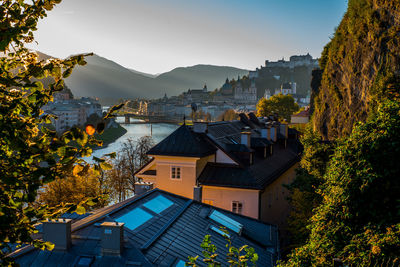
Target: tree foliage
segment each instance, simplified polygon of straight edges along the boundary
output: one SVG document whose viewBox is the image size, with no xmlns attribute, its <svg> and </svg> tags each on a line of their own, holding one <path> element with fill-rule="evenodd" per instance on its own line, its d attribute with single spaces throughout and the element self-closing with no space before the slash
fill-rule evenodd
<svg viewBox="0 0 400 267">
<path fill-rule="evenodd" d="M 220 230 L 226 234 L 224 236 L 227 243 L 226 246 L 227 250 L 226 259 L 224 262 L 224 266 L 226 262 L 230 266 L 235 266 L 242 267 L 249 266 L 249 262 L 255 267 L 258 260 L 258 255 L 252 247 L 245 245 L 239 248 L 234 247 L 230 238 L 229 233 L 223 226 Z M 217 260 L 218 255 L 217 253 L 217 248 L 211 241 L 211 235 L 206 235 L 203 240 L 201 244 L 203 258 L 202 261 L 208 265 L 206 266 L 215 267 L 220 266 L 223 264 Z M 184 265 L 189 266 L 198 266 L 196 263 L 199 257 L 200 256 L 188 256 L 188 262 Z"/>
<path fill-rule="evenodd" d="M 400 262 L 400 196 L 397 192 L 400 192 L 400 166 L 396 160 L 400 152 L 400 102 L 388 100 L 380 104 L 375 115 L 366 122 L 357 125 L 349 137 L 339 140 L 331 160 L 328 163 L 323 183 L 318 192 L 322 198 L 322 202 L 314 211 L 309 228 L 311 232 L 308 242 L 294 251 L 286 265 L 291 266 L 309 266 L 313 265 L 330 266 L 334 258 L 338 258 L 346 264 L 367 266 L 372 263 L 380 264 L 390 260 L 392 264 Z"/>
<path fill-rule="evenodd" d="M 237 114 L 233 109 L 227 109 L 229 110 L 225 110 L 222 114 L 218 116 L 218 120 L 221 121 L 228 121 L 237 120 L 239 116 L 238 112 Z"/>
<path fill-rule="evenodd" d="M 134 192 L 134 185 L 138 181 L 135 175 L 136 171 L 150 160 L 150 157 L 145 153 L 155 144 L 150 136 L 144 136 L 135 141 L 129 138 L 122 146 L 122 149 L 117 153 L 117 157 L 112 161 L 110 163 L 113 167 L 109 170 L 105 172 L 106 178 L 108 185 L 110 197 L 112 201 L 123 201 Z"/>
<path fill-rule="evenodd" d="M 60 205 L 60 203 L 72 203 L 79 204 L 83 199 L 102 197 L 92 205 L 83 204 L 86 210 L 90 210 L 104 207 L 105 206 L 110 203 L 108 196 L 109 191 L 108 187 L 108 183 L 102 182 L 101 175 L 95 175 L 92 173 L 87 173 L 83 176 L 72 173 L 64 178 L 57 179 L 45 185 L 39 193 L 37 202 L 40 204 L 45 204 L 51 207 L 56 207 Z"/>
<path fill-rule="evenodd" d="M 23 46 L 33 40 L 33 33 L 36 29 L 38 20 L 45 17 L 47 12 L 61 0 L 35 0 L 31 2 L 6 0 L 1 2 L 0 10 L 0 158 L 0 263 L 5 265 L 13 261 L 5 256 L 11 249 L 9 244 L 30 244 L 42 249 L 50 249 L 54 246 L 48 242 L 44 242 L 32 238 L 32 234 L 36 233 L 35 224 L 47 218 L 53 218 L 63 212 L 75 210 L 79 207 L 78 211 L 85 212 L 84 208 L 78 205 L 68 204 L 51 207 L 47 205 L 34 205 L 38 192 L 43 186 L 56 179 L 61 179 L 71 172 L 82 175 L 90 171 L 91 167 L 79 158 L 89 156 L 92 151 L 87 144 L 101 145 L 101 143 L 78 128 L 74 128 L 60 136 L 44 125 L 51 123 L 52 116 L 43 113 L 41 107 L 51 101 L 53 93 L 62 90 L 64 86 L 64 79 L 70 75 L 75 65 L 85 65 L 84 55 L 77 55 L 64 60 L 57 59 L 39 60 L 37 53 L 30 51 Z M 45 86 L 41 83 L 42 78 L 50 80 Z M 114 111 L 121 107 L 114 107 Z M 107 113 L 106 118 L 112 115 Z"/>
<path fill-rule="evenodd" d="M 290 121 L 290 117 L 292 114 L 300 109 L 299 105 L 295 102 L 294 98 L 290 95 L 285 95 L 281 94 L 274 95 L 269 99 L 261 98 L 257 104 L 257 116 L 267 116 L 272 115 L 276 113 L 281 118 L 286 119 L 286 121 Z"/>
<path fill-rule="evenodd" d="M 311 230 L 307 227 L 310 223 L 314 208 L 321 204 L 322 198 L 317 192 L 324 183 L 324 177 L 329 160 L 333 152 L 334 143 L 321 141 L 322 139 L 320 135 L 312 130 L 310 123 L 306 128 L 304 133 L 301 138 L 301 142 L 304 148 L 303 154 L 300 162 L 300 166 L 296 171 L 296 178 L 291 184 L 286 186 L 290 192 L 289 200 L 292 207 L 291 213 L 288 219 L 288 223 L 290 235 L 290 248 L 301 246 L 307 241 Z"/>
<path fill-rule="evenodd" d="M 211 114 L 209 113 L 204 112 L 203 109 L 202 109 L 195 111 L 193 109 L 190 115 L 193 121 L 211 121 Z"/>
</svg>

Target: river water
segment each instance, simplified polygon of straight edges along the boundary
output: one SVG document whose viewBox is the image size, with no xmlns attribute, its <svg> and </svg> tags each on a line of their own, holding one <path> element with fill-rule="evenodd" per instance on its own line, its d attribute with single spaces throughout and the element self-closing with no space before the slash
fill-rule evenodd
<svg viewBox="0 0 400 267">
<path fill-rule="evenodd" d="M 100 157 L 107 153 L 118 152 L 122 148 L 122 144 L 129 138 L 136 140 L 141 137 L 145 136 L 149 136 L 151 135 L 155 144 L 162 140 L 179 127 L 178 125 L 163 123 L 157 123 L 155 124 L 122 124 L 121 126 L 125 128 L 127 131 L 124 135 L 119 138 L 114 142 L 108 145 L 107 147 L 99 149 L 93 151 L 92 156 Z M 117 122 L 124 122 L 124 117 L 117 117 Z M 131 122 L 140 121 L 131 118 Z M 85 159 L 89 161 L 91 160 Z"/>
</svg>

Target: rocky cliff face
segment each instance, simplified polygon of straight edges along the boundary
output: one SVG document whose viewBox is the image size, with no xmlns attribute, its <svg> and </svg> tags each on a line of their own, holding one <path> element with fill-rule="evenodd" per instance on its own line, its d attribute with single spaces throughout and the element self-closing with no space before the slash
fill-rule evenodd
<svg viewBox="0 0 400 267">
<path fill-rule="evenodd" d="M 315 72 L 312 81 L 314 105 L 313 121 L 314 129 L 321 133 L 325 139 L 333 139 L 343 136 L 347 136 L 351 131 L 354 124 L 359 121 L 365 121 L 374 110 L 376 103 L 387 97 L 394 97 L 400 90 L 400 0 L 349 0 L 349 7 L 329 44 L 325 47 L 320 60 L 322 74 Z"/>
</svg>

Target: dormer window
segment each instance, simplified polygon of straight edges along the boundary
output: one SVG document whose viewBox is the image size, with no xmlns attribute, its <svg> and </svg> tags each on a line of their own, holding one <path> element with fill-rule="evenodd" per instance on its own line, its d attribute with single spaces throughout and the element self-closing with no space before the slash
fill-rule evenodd
<svg viewBox="0 0 400 267">
<path fill-rule="evenodd" d="M 176 166 L 172 166 L 171 169 L 171 179 L 181 179 L 181 167 Z"/>
<path fill-rule="evenodd" d="M 242 214 L 242 203 L 238 201 L 232 201 L 232 212 L 239 214 Z"/>
</svg>

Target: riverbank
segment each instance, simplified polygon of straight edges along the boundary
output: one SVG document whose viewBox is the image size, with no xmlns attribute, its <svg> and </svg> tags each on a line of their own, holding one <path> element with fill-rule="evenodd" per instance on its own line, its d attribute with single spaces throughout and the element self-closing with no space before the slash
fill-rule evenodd
<svg viewBox="0 0 400 267">
<path fill-rule="evenodd" d="M 106 154 L 119 151 L 122 149 L 124 142 L 125 144 L 129 138 L 135 141 L 144 136 L 151 136 L 155 144 L 162 140 L 179 127 L 178 125 L 170 124 L 165 124 L 161 123 L 152 125 L 148 124 L 127 124 L 120 127 L 127 130 L 127 132 L 118 138 L 121 133 L 117 135 L 111 132 L 115 141 L 110 143 L 108 141 L 108 147 L 105 143 L 103 147 L 93 148 L 93 152 L 92 156 L 95 156 L 99 158 Z M 117 118 L 117 122 L 120 122 L 122 120 Z M 96 137 L 100 139 L 100 135 Z M 87 160 L 90 162 L 90 159 Z"/>
<path fill-rule="evenodd" d="M 119 127 L 111 127 L 107 129 L 105 129 L 103 133 L 101 135 L 97 134 L 95 136 L 96 139 L 103 141 L 103 146 L 101 147 L 97 147 L 94 149 L 101 149 L 106 147 L 110 144 L 114 142 L 119 138 L 126 134 L 127 132 L 127 130 L 119 124 L 117 123 L 115 124 Z"/>
</svg>

